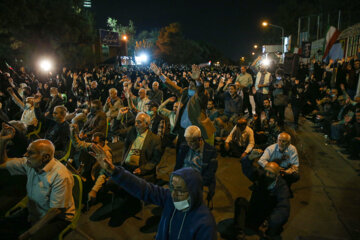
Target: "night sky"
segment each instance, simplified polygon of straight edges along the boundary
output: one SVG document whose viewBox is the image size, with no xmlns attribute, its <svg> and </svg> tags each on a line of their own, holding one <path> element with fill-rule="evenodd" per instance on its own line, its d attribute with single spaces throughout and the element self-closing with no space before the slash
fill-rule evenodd
<svg viewBox="0 0 360 240">
<path fill-rule="evenodd" d="M 178 22 L 182 25 L 184 34 L 189 39 L 206 41 L 218 48 L 226 56 L 234 60 L 238 60 L 242 56 L 251 52 L 253 44 L 260 40 L 263 34 L 260 24 L 263 19 L 271 20 L 271 17 L 275 15 L 277 6 L 273 3 L 276 1 L 252 0 L 248 1 L 232 0 L 195 0 L 191 1 L 169 0 L 149 0 L 145 1 L 141 0 L 126 1 L 116 0 L 92 0 L 92 10 L 95 15 L 95 20 L 98 28 L 106 28 L 106 18 L 111 17 L 117 19 L 120 24 L 127 25 L 130 19 L 134 21 L 138 33 L 143 30 L 159 29 L 173 22 Z"/>
</svg>

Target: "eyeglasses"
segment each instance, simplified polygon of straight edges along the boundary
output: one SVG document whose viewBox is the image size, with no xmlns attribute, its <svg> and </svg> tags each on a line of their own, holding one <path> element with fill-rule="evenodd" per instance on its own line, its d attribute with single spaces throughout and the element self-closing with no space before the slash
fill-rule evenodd
<svg viewBox="0 0 360 240">
<path fill-rule="evenodd" d="M 175 192 L 180 195 L 184 195 L 185 194 L 189 192 L 186 190 L 180 189 L 176 189 L 172 186 L 169 187 L 171 188 L 169 188 L 171 192 Z"/>
</svg>

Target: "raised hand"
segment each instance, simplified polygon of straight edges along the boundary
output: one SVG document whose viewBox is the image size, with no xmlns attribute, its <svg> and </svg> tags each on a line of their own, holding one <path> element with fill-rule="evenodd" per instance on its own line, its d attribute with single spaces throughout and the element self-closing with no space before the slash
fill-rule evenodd
<svg viewBox="0 0 360 240">
<path fill-rule="evenodd" d="M 171 102 L 175 102 L 176 101 L 176 97 L 170 97 L 169 100 Z"/>
<path fill-rule="evenodd" d="M 88 153 L 93 156 L 97 161 L 100 165 L 100 166 L 112 174 L 115 169 L 115 167 L 112 163 L 107 157 L 104 150 L 99 146 L 97 145 L 92 145 L 91 150 L 92 148 L 93 152 Z"/>
<path fill-rule="evenodd" d="M 155 63 L 151 63 L 150 66 L 151 69 L 158 77 L 161 73 L 159 66 L 158 68 L 157 65 Z"/>
<path fill-rule="evenodd" d="M 191 78 L 194 80 L 198 80 L 200 77 L 200 71 L 201 73 L 200 68 L 199 66 L 194 64 L 193 66 L 192 64 L 192 69 Z"/>
<path fill-rule="evenodd" d="M 2 129 L 0 133 L 0 139 L 1 141 L 5 141 L 13 139 L 13 136 L 14 138 L 16 132 L 14 128 L 14 127 L 11 126 L 3 122 L 2 125 Z"/>
</svg>

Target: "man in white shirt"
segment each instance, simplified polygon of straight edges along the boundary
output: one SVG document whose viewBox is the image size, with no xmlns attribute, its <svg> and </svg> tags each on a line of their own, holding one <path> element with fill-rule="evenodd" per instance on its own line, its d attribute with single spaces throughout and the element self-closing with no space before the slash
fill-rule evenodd
<svg viewBox="0 0 360 240">
<path fill-rule="evenodd" d="M 253 130 L 249 127 L 247 126 L 247 122 L 245 118 L 240 118 L 237 122 L 236 126 L 234 127 L 225 141 L 224 147 L 222 150 L 222 156 L 226 156 L 226 153 L 228 153 L 232 156 L 236 157 L 240 157 L 242 158 L 248 155 L 252 150 L 255 144 L 254 135 Z"/>
</svg>

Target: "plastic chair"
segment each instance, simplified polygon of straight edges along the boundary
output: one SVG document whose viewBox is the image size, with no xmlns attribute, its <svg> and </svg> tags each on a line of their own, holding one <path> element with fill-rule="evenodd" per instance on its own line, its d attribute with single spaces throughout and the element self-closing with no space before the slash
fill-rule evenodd
<svg viewBox="0 0 360 240">
<path fill-rule="evenodd" d="M 26 136 L 28 139 L 32 138 L 30 137 L 34 135 L 37 136 L 39 138 L 40 138 L 39 134 L 41 130 L 42 124 L 42 122 L 39 122 L 38 127 L 37 129 L 27 134 Z"/>
<path fill-rule="evenodd" d="M 107 139 L 109 131 L 109 127 L 110 123 L 107 117 L 106 122 L 106 131 L 105 138 Z"/>
<path fill-rule="evenodd" d="M 68 149 L 65 155 L 60 159 L 58 160 L 63 163 L 64 163 L 69 159 L 71 152 L 72 142 L 71 138 L 68 146 Z"/>
</svg>

